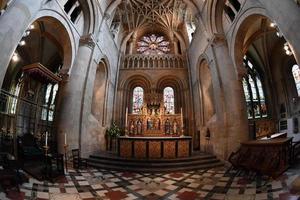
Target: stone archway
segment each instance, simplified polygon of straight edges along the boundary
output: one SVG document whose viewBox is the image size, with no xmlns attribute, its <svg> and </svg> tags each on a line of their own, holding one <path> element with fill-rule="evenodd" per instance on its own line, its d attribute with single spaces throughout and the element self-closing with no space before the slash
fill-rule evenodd
<svg viewBox="0 0 300 200">
<path fill-rule="evenodd" d="M 49 133 L 49 144 L 54 152 L 57 150 L 56 142 L 60 136 L 57 134 L 58 116 L 58 112 L 62 96 L 60 80 L 60 75 L 64 67 L 69 69 L 72 61 L 72 46 L 68 32 L 62 23 L 54 17 L 46 17 L 44 16 L 36 19 L 33 23 L 29 25 L 15 50 L 7 68 L 2 86 L 2 92 L 6 97 L 2 103 L 2 108 L 3 115 L 1 115 L 2 120 L 6 122 L 5 127 L 13 133 L 13 137 L 20 136 L 31 133 L 37 138 L 41 145 L 45 139 L 45 131 Z M 25 68 L 31 68 L 41 72 L 34 74 L 25 72 Z M 55 78 L 55 82 L 49 79 L 50 76 Z"/>
<path fill-rule="evenodd" d="M 106 61 L 102 60 L 101 60 L 97 68 L 95 78 L 93 93 L 91 111 L 94 116 L 100 124 L 105 125 L 106 123 L 106 119 L 105 104 L 107 96 L 108 75 Z"/>
<path fill-rule="evenodd" d="M 298 103 L 291 103 L 293 98 L 291 94 L 294 92 L 289 89 L 292 84 L 288 84 L 286 78 L 292 76 L 286 70 L 287 67 L 284 61 L 290 60 L 294 63 L 296 62 L 292 53 L 285 52 L 285 46 L 291 47 L 285 38 L 278 25 L 273 25 L 274 21 L 267 15 L 265 9 L 249 9 L 239 19 L 237 28 L 233 32 L 233 38 L 231 46 L 232 57 L 234 61 L 238 75 L 243 82 L 246 106 L 245 113 L 247 113 L 250 133 L 250 137 L 255 138 L 261 135 L 258 131 L 261 123 L 268 120 L 272 120 L 274 124 L 281 119 L 280 108 L 284 107 L 288 111 L 288 115 L 295 116 L 291 110 L 297 111 L 299 108 Z M 255 87 L 251 87 L 250 81 L 254 83 Z M 252 127 L 256 127 L 255 131 Z M 256 74 L 255 78 L 253 74 Z"/>
</svg>

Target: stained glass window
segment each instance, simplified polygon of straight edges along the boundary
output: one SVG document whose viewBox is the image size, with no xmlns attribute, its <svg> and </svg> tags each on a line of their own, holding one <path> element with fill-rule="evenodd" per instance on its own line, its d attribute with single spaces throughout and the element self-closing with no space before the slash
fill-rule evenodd
<svg viewBox="0 0 300 200">
<path fill-rule="evenodd" d="M 59 86 L 57 85 L 59 84 L 51 85 L 53 84 L 48 84 L 50 85 L 47 85 L 45 94 L 44 103 L 43 107 L 42 108 L 41 119 L 44 120 L 53 121 L 54 118 L 55 102 Z M 47 117 L 48 114 L 48 119 Z"/>
<path fill-rule="evenodd" d="M 135 87 L 133 91 L 133 96 L 132 113 L 135 114 L 140 114 L 142 110 L 144 94 L 144 91 L 142 87 Z"/>
<path fill-rule="evenodd" d="M 162 55 L 167 53 L 170 51 L 169 46 L 169 42 L 165 40 L 163 36 L 160 36 L 153 34 L 147 36 L 143 36 L 141 40 L 139 41 L 137 45 L 138 45 L 137 51 L 142 54 L 147 55 L 151 55 L 155 54 L 158 55 Z"/>
<path fill-rule="evenodd" d="M 166 87 L 164 90 L 164 104 L 165 110 L 167 114 L 175 114 L 175 105 L 174 96 L 174 92 L 173 88 L 170 87 Z"/>
<path fill-rule="evenodd" d="M 260 76 L 255 68 L 255 66 L 247 56 L 245 56 L 244 59 L 244 66 L 247 68 L 248 74 L 243 80 L 243 86 L 246 102 L 247 107 L 248 119 L 255 119 L 267 117 L 267 108 L 264 90 L 263 87 Z"/>
<path fill-rule="evenodd" d="M 294 79 L 298 95 L 299 97 L 300 95 L 300 69 L 298 65 L 294 65 L 292 68 L 292 72 Z"/>
<path fill-rule="evenodd" d="M 9 108 L 10 106 L 9 113 L 11 114 L 15 114 L 16 112 L 18 100 L 18 98 L 20 91 L 21 83 L 19 82 L 16 86 L 11 92 L 13 95 L 14 96 L 10 97 L 10 104 Z"/>
</svg>

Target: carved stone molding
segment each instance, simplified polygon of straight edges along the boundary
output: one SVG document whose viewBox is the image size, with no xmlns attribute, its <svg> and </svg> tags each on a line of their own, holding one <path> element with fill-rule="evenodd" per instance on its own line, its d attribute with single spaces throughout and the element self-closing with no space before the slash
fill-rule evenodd
<svg viewBox="0 0 300 200">
<path fill-rule="evenodd" d="M 93 48 L 95 47 L 96 43 L 94 38 L 92 34 L 87 34 L 89 35 L 82 36 L 80 39 L 80 45 L 83 46 L 87 46 L 92 49 Z"/>
<path fill-rule="evenodd" d="M 215 44 L 219 45 L 217 44 L 222 44 L 226 42 L 226 38 L 224 34 L 215 34 L 209 39 L 211 40 L 209 40 L 211 44 Z"/>
</svg>

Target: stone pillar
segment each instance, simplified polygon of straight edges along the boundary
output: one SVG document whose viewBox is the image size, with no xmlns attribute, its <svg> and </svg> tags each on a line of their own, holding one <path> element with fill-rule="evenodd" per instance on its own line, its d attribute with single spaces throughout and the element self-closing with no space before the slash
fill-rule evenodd
<svg viewBox="0 0 300 200">
<path fill-rule="evenodd" d="M 5 12 L 0 18 L 0 42 L 1 46 L 0 51 L 0 85 L 2 85 L 3 80 L 5 76 L 8 66 L 12 56 L 20 41 L 25 31 L 26 31 L 30 24 L 32 17 L 36 15 L 42 4 L 42 0 L 15 0 L 9 8 Z"/>
<path fill-rule="evenodd" d="M 68 149 L 80 148 L 80 144 L 82 127 L 82 115 L 85 91 L 87 80 L 87 78 L 94 52 L 95 43 L 92 35 L 88 35 L 81 38 L 78 50 L 75 61 L 70 74 L 69 80 L 65 83 L 61 89 L 61 97 L 62 97 L 59 111 L 58 122 L 59 122 L 57 132 L 58 148 L 59 152 L 63 152 L 64 140 L 64 133 L 67 133 L 67 142 L 69 146 Z"/>
<path fill-rule="evenodd" d="M 224 108 L 220 109 L 217 108 L 218 118 L 223 119 L 224 132 L 219 137 L 218 133 L 215 133 L 214 138 L 216 142 L 214 145 L 216 151 L 215 153 L 223 159 L 227 159 L 231 152 L 236 151 L 239 146 L 240 146 L 240 142 L 247 140 L 249 136 L 248 131 L 248 122 L 247 118 L 245 101 L 244 96 L 242 84 L 238 77 L 235 70 L 234 65 L 229 54 L 229 50 L 226 41 L 223 36 L 215 35 L 212 41 L 211 48 L 212 53 L 214 58 L 217 76 L 219 80 L 220 88 L 220 99 L 216 101 L 217 107 L 221 105 Z"/>
</svg>

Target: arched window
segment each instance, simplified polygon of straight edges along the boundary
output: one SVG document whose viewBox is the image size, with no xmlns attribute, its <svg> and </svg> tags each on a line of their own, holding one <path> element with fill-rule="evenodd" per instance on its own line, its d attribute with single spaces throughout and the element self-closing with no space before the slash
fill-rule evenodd
<svg viewBox="0 0 300 200">
<path fill-rule="evenodd" d="M 138 45 L 137 52 L 138 52 L 145 55 L 162 55 L 167 53 L 170 51 L 169 44 L 170 44 L 168 41 L 167 42 L 163 36 L 159 36 L 154 34 L 150 34 L 152 35 L 145 36 L 138 42 L 137 47 Z"/>
<path fill-rule="evenodd" d="M 9 114 L 16 114 L 17 105 L 18 101 L 18 99 L 20 92 L 21 83 L 19 82 L 18 82 L 14 89 L 10 92 L 14 95 L 11 97 L 10 98 L 10 102 L 9 100 L 10 104 L 9 109 Z"/>
<path fill-rule="evenodd" d="M 140 114 L 141 112 L 142 107 L 143 105 L 144 91 L 142 87 L 135 87 L 133 91 L 133 96 L 132 113 L 135 114 Z"/>
<path fill-rule="evenodd" d="M 267 109 L 265 95 L 261 79 L 252 62 L 245 56 L 244 59 L 244 66 L 247 68 L 248 74 L 243 80 L 243 86 L 247 107 L 248 119 L 257 119 L 267 117 Z"/>
<path fill-rule="evenodd" d="M 52 85 L 53 84 L 48 84 L 46 88 L 45 96 L 44 99 L 44 103 L 42 108 L 41 119 L 44 120 L 53 121 L 54 117 L 55 106 L 55 102 L 58 90 L 58 84 Z"/>
<path fill-rule="evenodd" d="M 292 68 L 292 72 L 294 79 L 294 80 L 296 87 L 298 96 L 300 96 L 300 69 L 298 65 L 296 63 L 295 66 L 294 64 Z"/>
<path fill-rule="evenodd" d="M 173 88 L 169 87 L 166 87 L 163 92 L 164 98 L 164 102 L 165 112 L 168 114 L 175 114 L 175 103 L 174 92 Z"/>
</svg>

